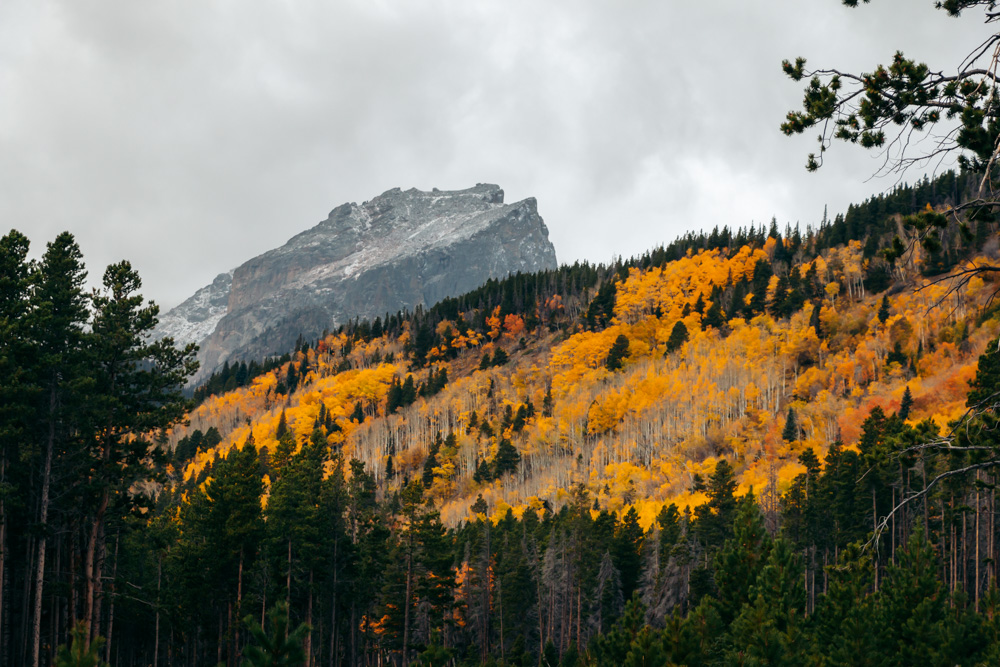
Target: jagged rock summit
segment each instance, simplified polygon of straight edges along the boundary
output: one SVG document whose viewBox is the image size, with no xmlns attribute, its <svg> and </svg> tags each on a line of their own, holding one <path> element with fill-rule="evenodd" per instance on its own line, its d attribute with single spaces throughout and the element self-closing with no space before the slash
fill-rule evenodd
<svg viewBox="0 0 1000 667">
<path fill-rule="evenodd" d="M 354 317 L 369 318 L 420 305 L 429 306 L 446 297 L 469 291 L 489 280 L 515 273 L 557 268 L 555 253 L 534 198 L 504 205 L 504 191 L 497 185 L 479 184 L 472 188 L 456 191 L 392 189 L 363 204 L 347 203 L 332 210 L 326 220 L 290 239 L 285 245 L 267 252 L 220 276 L 161 318 L 157 336 L 172 335 L 177 343 L 198 342 L 201 368 L 193 382 L 199 382 L 228 360 L 259 358 L 289 351 L 300 334 L 309 339 Z"/>
</svg>

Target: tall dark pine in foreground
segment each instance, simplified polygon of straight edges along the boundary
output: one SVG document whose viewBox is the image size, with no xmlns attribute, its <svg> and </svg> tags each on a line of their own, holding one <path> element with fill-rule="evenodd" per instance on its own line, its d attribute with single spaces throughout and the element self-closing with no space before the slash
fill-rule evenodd
<svg viewBox="0 0 1000 667">
<path fill-rule="evenodd" d="M 85 340 L 83 325 L 86 320 L 86 299 L 82 288 L 86 276 L 79 248 L 71 234 L 63 233 L 50 243 L 38 269 L 33 275 L 30 312 L 28 316 L 31 338 L 35 348 L 33 373 L 39 388 L 35 422 L 37 442 L 26 454 L 37 460 L 40 468 L 37 520 L 38 532 L 34 564 L 34 597 L 32 602 L 31 665 L 40 666 L 40 646 L 47 551 L 50 535 L 49 519 L 51 484 L 54 460 L 58 452 L 65 453 L 72 448 L 71 439 L 79 413 L 82 391 L 86 383 L 85 370 L 83 363 Z"/>
<path fill-rule="evenodd" d="M 85 580 L 84 621 L 93 639 L 99 632 L 105 526 L 111 497 L 125 497 L 134 483 L 149 477 L 152 463 L 159 452 L 149 439 L 150 435 L 168 427 L 182 418 L 186 407 L 179 388 L 196 367 L 193 344 L 182 351 L 175 349 L 170 338 L 150 343 L 146 340 L 157 322 L 158 307 L 152 303 L 145 304 L 140 294 L 141 280 L 128 262 L 122 262 L 108 267 L 103 278 L 103 290 L 93 296 L 94 314 L 90 338 L 91 368 L 94 388 L 88 399 L 89 427 L 95 437 L 90 441 L 91 483 L 95 495 L 86 545 L 84 572 Z M 114 509 L 120 517 L 132 509 L 126 505 Z"/>
<path fill-rule="evenodd" d="M 2 631 L 8 626 L 4 620 L 9 618 L 10 594 L 8 588 L 10 553 L 10 500 L 14 495 L 14 480 L 21 477 L 20 469 L 15 469 L 19 461 L 19 445 L 28 435 L 26 428 L 26 415 L 30 407 L 27 401 L 29 379 L 25 372 L 28 354 L 26 323 L 25 317 L 28 310 L 28 301 L 30 266 L 27 261 L 28 239 L 15 230 L 0 240 L 0 664 L 7 664 L 10 648 L 10 635 Z"/>
</svg>

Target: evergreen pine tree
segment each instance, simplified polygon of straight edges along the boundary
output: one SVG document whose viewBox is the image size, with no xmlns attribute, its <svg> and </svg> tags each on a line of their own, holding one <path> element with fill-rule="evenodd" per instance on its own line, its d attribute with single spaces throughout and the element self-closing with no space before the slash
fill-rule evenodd
<svg viewBox="0 0 1000 667">
<path fill-rule="evenodd" d="M 402 405 L 402 400 L 403 390 L 398 378 L 394 378 L 387 393 L 385 414 L 394 414 Z"/>
<path fill-rule="evenodd" d="M 493 462 L 493 477 L 500 478 L 507 474 L 516 472 L 521 459 L 520 454 L 507 438 L 503 438 L 498 446 L 497 453 Z"/>
<path fill-rule="evenodd" d="M 94 641 L 89 641 L 84 623 L 80 621 L 71 631 L 71 642 L 69 646 L 63 645 L 58 647 L 53 667 L 107 667 L 108 663 L 101 661 L 99 655 L 105 643 L 105 638 L 99 636 Z"/>
<path fill-rule="evenodd" d="M 622 593 L 620 572 L 616 568 L 609 552 L 605 551 L 601 561 L 593 596 L 593 608 L 588 622 L 596 633 L 600 634 L 606 632 L 618 618 L 624 609 L 624 599 Z M 609 647 L 615 656 L 619 656 L 623 659 L 630 643 L 631 637 L 621 643 L 615 641 L 616 637 L 612 636 L 608 638 L 613 646 Z"/>
<path fill-rule="evenodd" d="M 434 477 L 434 468 L 438 467 L 438 462 L 436 456 L 436 448 L 432 448 L 425 460 L 422 472 L 422 480 L 424 487 L 429 489 L 433 483 Z"/>
<path fill-rule="evenodd" d="M 771 300 L 770 311 L 775 317 L 788 317 L 791 313 L 791 305 L 789 299 L 789 280 L 787 275 L 783 275 L 779 277 L 773 296 Z"/>
<path fill-rule="evenodd" d="M 789 407 L 782 433 L 782 439 L 787 442 L 798 440 L 798 431 L 797 418 L 793 408 Z"/>
<path fill-rule="evenodd" d="M 720 328 L 726 321 L 721 305 L 721 295 L 713 297 L 711 306 L 710 306 L 702 319 L 702 326 L 707 327 Z"/>
<path fill-rule="evenodd" d="M 880 307 L 877 314 L 880 323 L 885 324 L 890 315 L 889 308 L 888 295 L 884 295 L 881 301 Z"/>
<path fill-rule="evenodd" d="M 736 513 L 737 503 L 734 493 L 736 489 L 735 475 L 731 466 L 724 458 L 717 463 L 705 490 L 709 499 L 707 503 L 695 509 L 697 520 L 697 532 L 702 543 L 708 549 L 718 548 L 732 535 L 733 523 Z"/>
<path fill-rule="evenodd" d="M 901 419 L 906 420 L 909 416 L 913 403 L 913 398 L 909 386 L 906 386 L 904 393 L 902 397 L 898 414 Z"/>
<path fill-rule="evenodd" d="M 985 352 L 979 357 L 976 376 L 969 384 L 970 388 L 967 398 L 967 406 L 974 407 L 981 403 L 985 406 L 997 402 L 1000 398 L 1000 339 L 994 339 L 988 343 Z"/>
<path fill-rule="evenodd" d="M 683 321 L 677 320 L 666 343 L 666 347 L 667 353 L 673 352 L 681 348 L 681 347 L 688 339 L 688 331 Z"/>
<path fill-rule="evenodd" d="M 244 621 L 256 643 L 244 649 L 243 667 L 299 667 L 305 663 L 306 657 L 302 642 L 311 629 L 307 624 L 303 623 L 293 630 L 289 631 L 288 606 L 283 602 L 279 602 L 267 613 L 271 626 L 271 634 L 267 633 L 262 626 L 256 623 L 251 615 L 245 616 Z"/>
<path fill-rule="evenodd" d="M 803 569 L 798 555 L 794 553 L 789 542 L 779 538 L 773 543 L 766 561 L 750 591 L 749 604 L 744 606 L 732 625 L 734 647 L 731 654 L 734 658 L 756 664 L 793 667 L 804 663 L 807 645 L 804 633 L 805 592 L 802 586 Z"/>
<path fill-rule="evenodd" d="M 639 580 L 641 564 L 641 556 L 644 539 L 644 532 L 639 523 L 639 515 L 634 507 L 630 507 L 622 518 L 621 522 L 616 528 L 613 544 L 613 557 L 621 576 L 622 594 L 625 599 L 630 599 L 638 584 Z"/>
<path fill-rule="evenodd" d="M 715 570 L 715 583 L 718 590 L 719 613 L 725 623 L 731 623 L 751 599 L 751 589 L 763 569 L 771 550 L 772 542 L 765 526 L 763 516 L 754 498 L 749 494 L 740 500 L 739 507 L 733 528 L 733 535 L 725 544 L 714 560 Z"/>
<path fill-rule="evenodd" d="M 612 372 L 620 369 L 623 364 L 623 359 L 627 356 L 629 347 L 629 340 L 624 334 L 620 334 L 613 343 L 608 353 L 605 363 L 606 368 Z"/>
</svg>

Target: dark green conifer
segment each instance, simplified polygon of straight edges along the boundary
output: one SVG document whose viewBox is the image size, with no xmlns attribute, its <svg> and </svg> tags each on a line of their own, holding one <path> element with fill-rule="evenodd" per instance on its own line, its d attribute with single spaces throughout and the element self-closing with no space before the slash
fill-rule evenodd
<svg viewBox="0 0 1000 667">
<path fill-rule="evenodd" d="M 296 629 L 289 631 L 288 606 L 282 601 L 275 604 L 268 613 L 271 626 L 270 635 L 248 614 L 243 620 L 254 639 L 254 643 L 244 649 L 244 657 L 243 667 L 299 667 L 305 663 L 306 658 L 303 648 L 303 640 L 312 629 L 305 623 L 300 624 Z"/>
<path fill-rule="evenodd" d="M 783 275 L 779 277 L 770 305 L 770 312 L 777 318 L 788 317 L 791 313 L 791 309 L 789 301 L 789 280 L 787 275 Z"/>
<path fill-rule="evenodd" d="M 683 321 L 677 320 L 666 343 L 666 349 L 668 353 L 678 350 L 688 339 L 688 331 Z"/>
<path fill-rule="evenodd" d="M 734 494 L 736 489 L 735 475 L 731 466 L 724 458 L 718 462 L 706 486 L 705 491 L 709 499 L 707 503 L 696 509 L 697 531 L 703 545 L 707 548 L 719 548 L 731 535 L 737 504 Z"/>
<path fill-rule="evenodd" d="M 904 393 L 902 397 L 898 414 L 901 419 L 905 420 L 908 418 L 913 405 L 913 398 L 909 386 L 906 386 Z"/>
<path fill-rule="evenodd" d="M 629 347 L 629 340 L 624 334 L 620 334 L 613 343 L 606 358 L 605 365 L 608 370 L 613 371 L 619 370 L 622 367 L 624 358 L 627 356 Z"/>
<path fill-rule="evenodd" d="M 764 523 L 764 518 L 753 496 L 749 495 L 740 500 L 731 538 L 727 540 L 715 559 L 715 582 L 718 592 L 719 612 L 724 622 L 729 623 L 737 617 L 745 604 L 751 600 L 751 588 L 756 582 L 770 553 L 772 544 Z"/>
<path fill-rule="evenodd" d="M 725 317 L 721 305 L 721 295 L 718 297 L 714 297 L 710 306 L 702 319 L 702 326 L 707 327 L 720 328 L 725 322 Z"/>
<path fill-rule="evenodd" d="M 755 664 L 782 665 L 791 666 L 804 664 L 807 645 L 803 631 L 805 623 L 805 593 L 802 585 L 803 569 L 800 559 L 787 540 L 779 539 L 773 543 L 764 565 L 751 588 L 748 604 L 744 605 L 732 625 L 734 647 L 730 653 L 733 658 Z"/>
<path fill-rule="evenodd" d="M 880 307 L 878 311 L 877 316 L 879 320 L 882 324 L 885 324 L 890 315 L 889 308 L 888 295 L 884 295 L 881 301 Z"/>
<path fill-rule="evenodd" d="M 644 533 L 638 521 L 638 514 L 634 507 L 629 507 L 615 531 L 612 554 L 616 565 L 620 573 L 623 598 L 629 599 L 638 586 L 641 564 L 641 554 L 644 541 Z"/>
<path fill-rule="evenodd" d="M 798 440 L 798 427 L 796 414 L 793 408 L 789 407 L 782 433 L 782 439 L 787 442 Z"/>
<path fill-rule="evenodd" d="M 422 481 L 425 488 L 430 488 L 433 482 L 434 476 L 433 469 L 439 466 L 436 456 L 436 449 L 432 448 L 428 456 L 425 460 L 422 473 Z"/>
<path fill-rule="evenodd" d="M 493 463 L 494 477 L 499 478 L 509 473 L 516 472 L 518 466 L 521 458 L 519 453 L 507 438 L 503 438 L 499 444 L 497 452 Z"/>
<path fill-rule="evenodd" d="M 278 424 L 277 425 L 275 433 L 275 439 L 280 440 L 288 431 L 287 421 L 286 414 L 285 410 L 283 409 L 280 415 Z"/>
<path fill-rule="evenodd" d="M 394 377 L 387 394 L 386 407 L 386 414 L 393 414 L 402 406 L 402 396 L 403 392 L 402 387 L 398 379 Z"/>
</svg>

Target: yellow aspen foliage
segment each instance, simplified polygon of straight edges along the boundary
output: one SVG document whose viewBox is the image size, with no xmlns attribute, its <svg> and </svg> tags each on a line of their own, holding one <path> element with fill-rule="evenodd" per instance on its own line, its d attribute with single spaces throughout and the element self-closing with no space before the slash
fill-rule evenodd
<svg viewBox="0 0 1000 667">
<path fill-rule="evenodd" d="M 382 477 L 391 442 L 395 470 L 413 477 L 420 474 L 429 446 L 439 430 L 456 445 L 440 449 L 430 493 L 447 524 L 470 520 L 470 506 L 481 492 L 492 520 L 500 520 L 510 507 L 518 516 L 527 508 L 558 507 L 573 500 L 575 487 L 582 482 L 601 507 L 620 513 L 634 507 L 647 527 L 664 502 L 676 502 L 681 509 L 703 503 L 705 494 L 691 491 L 695 473 L 707 479 L 722 456 L 734 464 L 742 486 L 760 493 L 772 482 L 783 490 L 801 469 L 796 458 L 808 446 L 820 456 L 838 435 L 851 448 L 870 409 L 876 405 L 895 412 L 907 384 L 915 398 L 910 420 L 931 417 L 942 426 L 960 411 L 979 353 L 1000 328 L 996 319 L 976 319 L 995 285 L 981 280 L 944 308 L 931 308 L 946 288 L 906 290 L 888 297 L 891 316 L 883 326 L 877 316 L 882 295 L 867 295 L 860 277 L 865 271 L 861 245 L 853 244 L 813 260 L 821 284 L 829 287 L 816 326 L 810 301 L 788 318 L 761 315 L 702 330 L 698 299 L 707 313 L 713 289 L 749 277 L 767 249 L 692 252 L 679 260 L 644 270 L 633 267 L 618 284 L 613 323 L 602 331 L 574 331 L 570 317 L 579 317 L 580 305 L 552 296 L 535 310 L 541 326 L 528 349 L 515 353 L 505 366 L 478 371 L 482 351 L 525 335 L 524 312 L 500 318 L 498 308 L 488 314 L 484 331 L 457 331 L 453 321 L 443 320 L 434 329 L 441 338 L 428 356 L 432 362 L 449 358 L 447 387 L 389 415 L 383 414 L 388 388 L 411 372 L 419 384 L 427 373 L 406 367 L 407 322 L 402 339 L 349 340 L 344 334 L 327 336 L 308 355 L 310 372 L 291 396 L 276 396 L 285 368 L 261 375 L 244 388 L 208 398 L 170 433 L 171 445 L 196 429 L 218 428 L 220 456 L 252 434 L 257 446 L 275 447 L 274 432 L 282 411 L 298 444 L 307 441 L 322 410 L 338 427 L 326 437 L 346 458 L 359 458 L 385 491 L 399 483 Z M 501 480 L 480 484 L 471 479 L 478 462 L 491 459 L 506 436 L 522 456 L 523 468 Z M 604 364 L 618 335 L 629 339 L 627 364 L 613 373 Z M 780 437 L 787 407 L 795 408 L 801 434 L 791 445 Z M 201 474 L 215 456 L 215 450 L 199 452 L 181 473 L 185 479 Z M 688 328 L 688 339 L 681 349 L 665 356 L 666 341 L 679 320 Z M 517 429 L 503 419 L 531 402 L 534 416 L 522 415 Z M 897 342 L 907 363 L 887 362 Z M 367 418 L 360 424 L 350 419 L 359 402 Z M 389 352 L 395 355 L 395 364 L 373 362 Z M 561 318 L 559 331 L 547 331 L 552 318 Z M 347 346 L 350 370 L 341 371 Z"/>
</svg>

